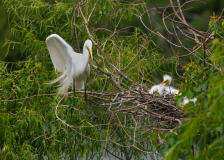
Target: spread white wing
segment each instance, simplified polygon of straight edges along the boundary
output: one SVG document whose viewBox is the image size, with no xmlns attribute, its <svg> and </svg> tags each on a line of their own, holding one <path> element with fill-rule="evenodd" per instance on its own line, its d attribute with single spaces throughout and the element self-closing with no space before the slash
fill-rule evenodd
<svg viewBox="0 0 224 160">
<path fill-rule="evenodd" d="M 71 46 L 67 43 L 66 43 L 64 39 L 62 39 L 59 35 L 55 34 L 51 34 L 46 40 L 47 47 L 49 51 L 51 59 L 53 63 L 55 70 L 59 71 L 60 72 L 64 72 L 66 68 L 67 75 L 71 73 L 72 63 L 71 54 L 75 52 L 74 51 Z"/>
</svg>

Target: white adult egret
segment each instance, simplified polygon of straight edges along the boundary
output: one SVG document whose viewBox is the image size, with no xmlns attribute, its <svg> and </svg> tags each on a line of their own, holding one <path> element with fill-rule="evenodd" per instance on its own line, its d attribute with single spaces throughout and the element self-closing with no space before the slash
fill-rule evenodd
<svg viewBox="0 0 224 160">
<path fill-rule="evenodd" d="M 172 81 L 172 80 L 171 76 L 167 75 L 164 75 L 163 77 L 163 81 L 162 83 L 157 85 L 153 85 L 150 90 L 149 93 L 152 94 L 157 91 L 158 91 L 158 92 L 161 96 L 168 95 L 166 94 L 171 95 L 175 95 L 179 93 L 179 90 L 174 88 L 175 87 L 170 86 L 170 85 Z"/>
<path fill-rule="evenodd" d="M 69 86 L 72 84 L 73 88 L 73 96 L 72 105 L 67 108 L 66 111 L 66 115 L 67 113 L 67 109 L 71 108 L 71 116 L 72 114 L 72 109 L 74 109 L 74 95 L 76 90 L 85 89 L 85 101 L 90 109 L 92 113 L 92 116 L 94 120 L 98 118 L 96 116 L 93 112 L 87 100 L 86 91 L 86 84 L 87 78 L 90 74 L 89 58 L 90 56 L 93 61 L 92 48 L 92 41 L 90 40 L 86 40 L 83 47 L 83 54 L 74 52 L 74 51 L 70 45 L 58 35 L 57 34 L 53 34 L 48 37 L 47 37 L 46 41 L 47 47 L 49 51 L 51 59 L 53 63 L 55 70 L 60 71 L 58 72 L 63 72 L 63 74 L 54 80 L 49 83 L 51 84 L 55 83 L 59 81 L 60 81 L 59 87 L 58 89 L 59 93 L 63 93 L 68 91 Z"/>
</svg>

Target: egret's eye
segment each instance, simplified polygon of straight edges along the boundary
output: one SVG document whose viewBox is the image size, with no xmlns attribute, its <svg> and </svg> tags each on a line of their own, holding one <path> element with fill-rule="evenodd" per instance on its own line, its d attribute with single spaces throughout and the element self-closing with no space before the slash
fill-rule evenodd
<svg viewBox="0 0 224 160">
<path fill-rule="evenodd" d="M 86 48 L 89 52 L 89 48 L 87 47 Z"/>
</svg>

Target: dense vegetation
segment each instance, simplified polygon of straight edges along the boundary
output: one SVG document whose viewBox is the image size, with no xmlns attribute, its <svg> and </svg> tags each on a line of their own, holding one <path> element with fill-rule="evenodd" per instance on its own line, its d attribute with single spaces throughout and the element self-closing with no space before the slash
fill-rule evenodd
<svg viewBox="0 0 224 160">
<path fill-rule="evenodd" d="M 164 157 L 171 160 L 176 159 L 222 159 L 224 155 L 224 141 L 223 128 L 224 118 L 223 97 L 224 91 L 223 68 L 224 62 L 223 58 L 224 52 L 223 46 L 224 28 L 224 22 L 218 16 L 212 15 L 207 29 L 209 34 L 214 36 L 213 41 L 205 41 L 199 39 L 204 46 L 183 41 L 183 45 L 188 46 L 189 51 L 198 50 L 193 54 L 189 55 L 190 62 L 181 66 L 179 56 L 185 56 L 185 52 L 181 55 L 181 49 L 169 47 L 175 52 L 168 59 L 166 54 L 159 44 L 155 44 L 155 37 L 160 35 L 153 31 L 134 26 L 128 26 L 134 19 L 138 19 L 142 26 L 147 19 L 142 13 L 147 14 L 144 1 L 129 3 L 114 1 L 82 1 L 78 2 L 56 1 L 51 2 L 42 0 L 31 1 L 15 0 L 5 0 L 2 5 L 8 12 L 10 19 L 11 34 L 15 37 L 15 40 L 7 39 L 4 46 L 8 48 L 6 56 L 10 50 L 18 49 L 22 61 L 12 62 L 1 61 L 0 90 L 1 105 L 0 110 L 0 148 L 3 152 L 1 156 L 7 159 L 83 159 L 99 159 L 108 155 L 122 159 L 139 159 Z M 95 43 L 93 49 L 94 61 L 91 61 L 91 74 L 87 82 L 88 98 L 93 109 L 99 120 L 95 125 L 89 117 L 90 113 L 84 99 L 83 91 L 79 91 L 75 97 L 75 104 L 80 111 L 73 111 L 73 117 L 65 114 L 66 106 L 70 105 L 72 101 L 71 91 L 68 95 L 54 93 L 56 85 L 50 86 L 46 84 L 60 74 L 54 70 L 45 42 L 46 37 L 55 32 L 62 37 L 78 52 L 82 52 L 82 45 L 86 39 L 92 39 Z M 126 112 L 120 111 L 126 107 L 132 106 L 132 102 L 125 102 L 123 108 L 117 104 L 112 104 L 119 95 L 128 97 L 133 90 L 138 91 L 142 89 L 142 93 L 135 93 L 140 95 L 148 93 L 148 89 L 153 85 L 152 81 L 159 83 L 156 77 L 161 77 L 165 73 L 173 76 L 175 81 L 172 85 L 180 89 L 181 95 L 173 97 L 176 105 L 180 105 L 184 96 L 191 98 L 197 97 L 196 104 L 190 103 L 181 109 L 181 113 L 185 118 L 181 119 L 181 125 L 174 123 L 175 127 L 171 127 L 167 122 L 146 115 L 137 117 L 138 112 L 142 112 L 141 107 Z M 111 94 L 109 102 L 104 96 Z M 146 26 L 150 27 L 150 23 L 146 22 Z M 120 109 L 110 111 L 116 107 Z M 111 104 L 107 108 L 106 103 Z M 172 121 L 167 121 L 172 125 Z"/>
</svg>

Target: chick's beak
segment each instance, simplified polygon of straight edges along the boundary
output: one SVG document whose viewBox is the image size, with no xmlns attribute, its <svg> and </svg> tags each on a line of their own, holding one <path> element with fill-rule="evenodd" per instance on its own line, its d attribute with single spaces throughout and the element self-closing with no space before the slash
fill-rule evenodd
<svg viewBox="0 0 224 160">
<path fill-rule="evenodd" d="M 161 83 L 168 83 L 168 80 L 165 80 Z"/>
<path fill-rule="evenodd" d="M 93 61 L 92 48 L 89 47 L 89 50 L 92 61 Z"/>
</svg>

